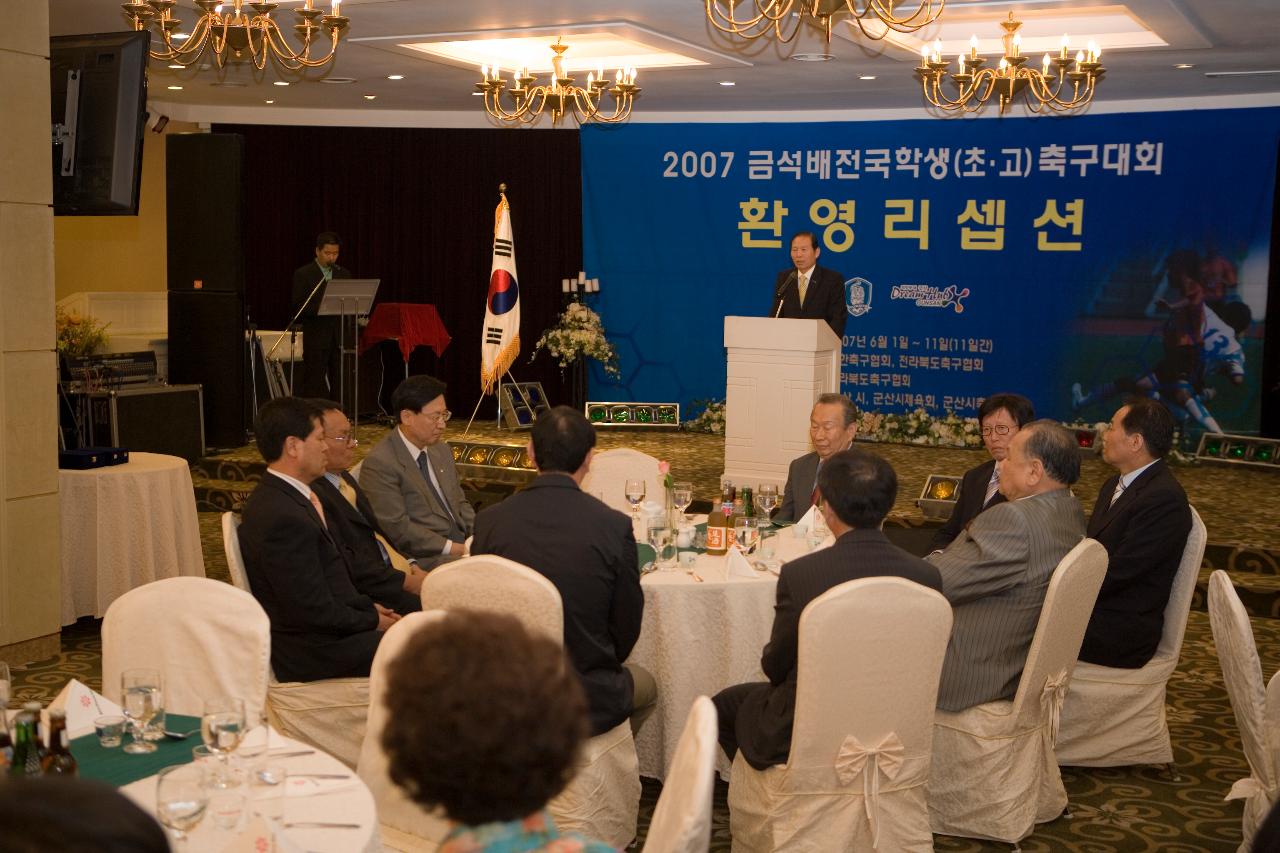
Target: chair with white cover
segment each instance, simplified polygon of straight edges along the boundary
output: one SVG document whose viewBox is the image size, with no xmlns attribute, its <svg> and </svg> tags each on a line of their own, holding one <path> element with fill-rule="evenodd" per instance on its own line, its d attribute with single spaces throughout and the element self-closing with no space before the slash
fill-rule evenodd
<svg viewBox="0 0 1280 853">
<path fill-rule="evenodd" d="M 1166 716 L 1166 685 L 1179 660 L 1191 603 L 1205 549 L 1206 527 L 1192 506 L 1192 523 L 1164 612 L 1162 636 L 1153 658 L 1140 669 L 1113 668 L 1082 661 L 1077 662 L 1062 710 L 1056 752 L 1059 765 L 1099 767 L 1159 764 L 1172 766 L 1173 758 Z"/>
<path fill-rule="evenodd" d="M 622 850 L 635 838 L 641 789 L 637 755 L 629 721 L 625 722 L 585 742 L 577 759 L 574 779 L 547 807 L 561 832 L 576 832 Z M 423 609 L 467 608 L 513 615 L 529 630 L 537 630 L 563 644 L 563 608 L 558 589 L 540 573 L 513 561 L 491 555 L 470 556 L 439 567 L 430 572 L 421 587 Z"/>
<path fill-rule="evenodd" d="M 405 646 L 414 632 L 443 617 L 443 610 L 406 614 L 385 633 L 373 660 L 370 678 L 370 701 L 368 722 L 357 768 L 358 774 L 372 792 L 377 809 L 384 849 L 434 851 L 450 831 L 450 822 L 441 812 L 426 809 L 414 802 L 389 778 L 387 758 L 380 739 L 390 717 L 386 704 L 387 668 Z"/>
<path fill-rule="evenodd" d="M 117 703 L 121 702 L 120 677 L 123 669 L 152 668 L 162 672 L 164 709 L 168 712 L 198 717 L 203 714 L 203 702 L 223 695 L 243 699 L 249 720 L 256 721 L 267 698 L 270 649 L 269 621 L 266 614 L 252 595 L 221 582 L 200 577 L 178 577 L 159 580 L 137 587 L 114 601 L 105 614 L 102 629 L 103 695 Z"/>
<path fill-rule="evenodd" d="M 1254 836 L 1280 794 L 1280 670 L 1264 685 L 1264 678 L 1249 617 L 1225 571 L 1217 570 L 1211 574 L 1208 587 L 1208 608 L 1212 632 L 1226 687 L 1240 734 L 1243 750 L 1251 771 L 1249 776 L 1235 782 L 1225 799 L 1244 799 L 1242 826 L 1243 842 L 1238 849 L 1242 853 L 1251 849 Z"/>
<path fill-rule="evenodd" d="M 941 593 L 899 577 L 872 577 L 842 583 L 807 604 L 799 622 L 797 686 L 791 748 L 786 764 L 759 771 L 752 768 L 739 753 L 733 761 L 728 799 L 733 851 L 931 851 L 933 847 L 925 796 L 930 769 L 933 721 L 940 675 L 952 623 L 952 609 Z"/>
<path fill-rule="evenodd" d="M 1001 841 L 1015 845 L 1033 832 L 1035 824 L 1057 819 L 1069 804 L 1053 749 L 1060 712 L 1108 560 L 1107 552 L 1099 542 L 1085 538 L 1061 560 L 1051 576 L 1035 632 L 1014 699 L 986 703 L 957 712 L 937 711 L 933 736 L 934 761 L 928 787 L 930 822 L 935 833 Z"/>
<path fill-rule="evenodd" d="M 625 496 L 625 487 L 627 479 L 640 479 L 646 481 L 646 501 L 663 501 L 663 476 L 659 473 L 657 459 L 633 448 L 618 448 L 594 453 L 589 470 L 581 485 L 582 490 L 588 494 L 602 496 L 603 502 L 612 508 L 627 513 L 631 513 L 631 507 Z"/>
<path fill-rule="evenodd" d="M 305 682 L 278 682 L 269 668 L 266 709 L 269 723 L 284 735 L 313 745 L 327 752 L 354 769 L 358 760 L 363 739 L 369 702 L 369 680 L 365 678 L 342 678 Z M 222 516 L 224 549 L 231 577 L 236 585 L 251 594 L 238 537 L 240 518 L 229 511 Z"/>
<path fill-rule="evenodd" d="M 650 823 L 643 849 L 644 853 L 705 853 L 709 849 L 716 756 L 718 745 L 717 714 L 713 703 L 707 696 L 699 696 L 695 700 L 678 743 Z"/>
</svg>

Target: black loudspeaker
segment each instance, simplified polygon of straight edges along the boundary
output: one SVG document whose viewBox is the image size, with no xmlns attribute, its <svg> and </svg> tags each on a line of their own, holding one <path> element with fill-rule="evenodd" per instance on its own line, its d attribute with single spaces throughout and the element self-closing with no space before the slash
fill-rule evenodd
<svg viewBox="0 0 1280 853">
<path fill-rule="evenodd" d="M 179 456 L 193 462 L 199 460 L 205 453 L 201 390 L 199 385 L 143 386 L 112 391 L 93 392 L 89 394 L 89 443 L 95 446 L 121 447 L 134 451 L 142 451 Z"/>
<path fill-rule="evenodd" d="M 244 139 L 237 134 L 193 134 L 167 135 L 167 215 L 169 380 L 174 383 L 202 384 L 206 444 L 221 448 L 242 446 L 247 439 L 247 397 L 245 393 L 247 357 L 244 300 Z"/>
<path fill-rule="evenodd" d="M 168 290 L 173 291 L 196 290 L 243 293 L 245 286 L 244 247 L 244 137 L 234 134 L 191 133 L 167 135 L 167 224 Z"/>
</svg>

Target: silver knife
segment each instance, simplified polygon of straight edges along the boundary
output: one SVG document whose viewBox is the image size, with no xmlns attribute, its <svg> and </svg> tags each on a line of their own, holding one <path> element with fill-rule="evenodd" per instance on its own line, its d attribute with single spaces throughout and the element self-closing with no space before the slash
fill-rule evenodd
<svg viewBox="0 0 1280 853">
<path fill-rule="evenodd" d="M 282 825 L 287 829 L 297 828 L 302 829 L 357 829 L 361 828 L 361 824 L 347 823 L 319 822 L 289 822 Z"/>
<path fill-rule="evenodd" d="M 350 774 L 332 773 L 297 773 L 289 772 L 287 777 L 292 778 L 327 779 L 348 779 L 352 778 Z"/>
</svg>

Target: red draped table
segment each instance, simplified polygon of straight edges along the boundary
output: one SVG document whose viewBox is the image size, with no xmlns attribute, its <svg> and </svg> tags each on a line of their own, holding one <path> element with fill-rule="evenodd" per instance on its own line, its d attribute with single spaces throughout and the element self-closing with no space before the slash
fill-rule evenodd
<svg viewBox="0 0 1280 853">
<path fill-rule="evenodd" d="M 439 358 L 450 343 L 451 337 L 433 304 L 383 303 L 376 306 L 362 334 L 359 348 L 361 353 L 383 340 L 396 340 L 406 365 L 413 350 L 420 346 L 430 346 Z"/>
</svg>

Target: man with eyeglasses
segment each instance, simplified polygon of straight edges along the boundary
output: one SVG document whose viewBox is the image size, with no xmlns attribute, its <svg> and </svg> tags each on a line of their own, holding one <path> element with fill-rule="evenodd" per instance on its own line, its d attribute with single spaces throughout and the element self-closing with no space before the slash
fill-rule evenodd
<svg viewBox="0 0 1280 853">
<path fill-rule="evenodd" d="M 420 589 L 426 574 L 413 560 L 408 560 L 388 545 L 366 495 L 349 471 L 357 442 L 350 422 L 337 402 L 329 400 L 314 400 L 323 413 L 324 439 L 327 445 L 326 473 L 309 484 L 320 499 L 327 518 L 333 521 L 331 528 L 336 544 L 347 552 L 353 583 L 360 592 L 401 615 L 421 610 Z"/>
<path fill-rule="evenodd" d="M 443 441 L 445 426 L 451 415 L 444 398 L 446 384 L 432 376 L 420 375 L 407 378 L 394 390 L 391 403 L 398 420 L 397 427 L 377 444 L 362 463 L 359 479 L 380 525 L 394 549 L 427 569 L 464 555 L 464 543 L 474 529 L 475 511 L 464 495 L 449 445 Z"/>
<path fill-rule="evenodd" d="M 1009 444 L 1021 428 L 1035 419 L 1034 407 L 1030 400 L 1022 395 L 1010 393 L 998 393 L 986 398 L 978 409 L 983 442 L 992 459 L 979 465 L 964 474 L 951 517 L 935 534 L 931 543 L 931 550 L 936 552 L 946 548 L 979 513 L 1006 500 L 999 488 L 1000 464 L 1007 458 Z"/>
</svg>

